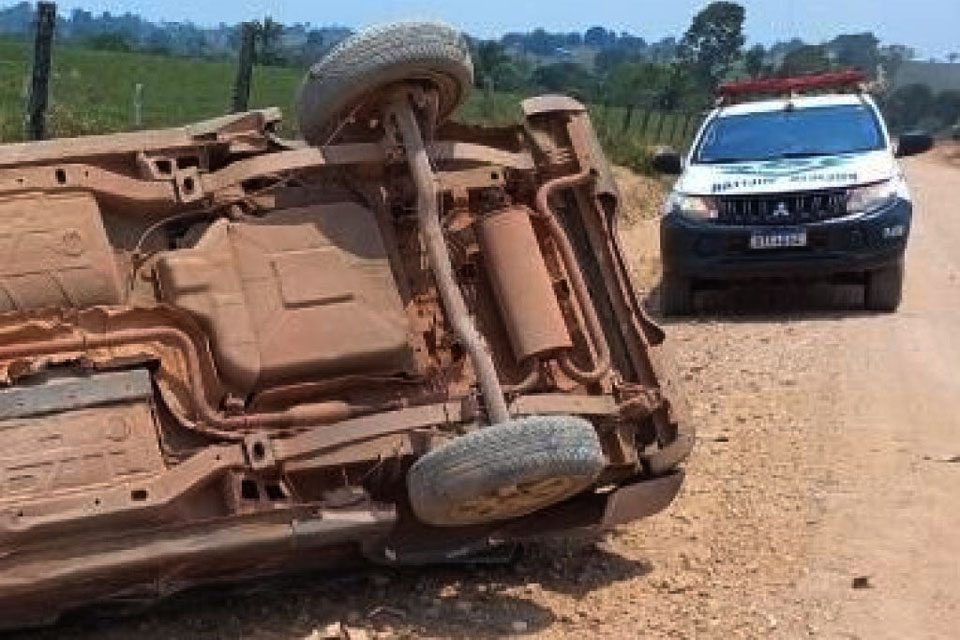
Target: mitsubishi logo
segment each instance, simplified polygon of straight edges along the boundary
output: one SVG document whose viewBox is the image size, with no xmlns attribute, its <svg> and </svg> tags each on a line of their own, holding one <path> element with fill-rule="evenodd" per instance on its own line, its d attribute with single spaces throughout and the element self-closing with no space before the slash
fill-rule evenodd
<svg viewBox="0 0 960 640">
<path fill-rule="evenodd" d="M 775 208 L 771 215 L 774 218 L 787 218 L 791 216 L 790 212 L 787 207 L 785 202 L 779 202 Z"/>
</svg>

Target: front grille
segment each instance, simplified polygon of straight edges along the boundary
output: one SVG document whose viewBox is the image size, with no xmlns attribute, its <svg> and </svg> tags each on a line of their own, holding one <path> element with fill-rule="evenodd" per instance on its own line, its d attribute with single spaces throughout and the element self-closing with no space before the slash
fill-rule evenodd
<svg viewBox="0 0 960 640">
<path fill-rule="evenodd" d="M 731 225 L 787 225 L 808 223 L 832 219 L 846 215 L 848 194 L 846 189 L 833 189 L 786 194 L 770 194 L 743 196 L 721 196 L 717 198 L 717 223 Z"/>
</svg>

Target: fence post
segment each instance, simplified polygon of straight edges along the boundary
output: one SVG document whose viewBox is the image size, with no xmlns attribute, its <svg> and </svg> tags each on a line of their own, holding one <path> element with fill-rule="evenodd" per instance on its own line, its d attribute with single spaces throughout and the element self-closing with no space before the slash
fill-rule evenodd
<svg viewBox="0 0 960 640">
<path fill-rule="evenodd" d="M 232 109 L 233 113 L 246 111 L 248 108 L 251 85 L 252 73 L 255 58 L 256 24 L 252 22 L 244 22 L 241 28 L 241 44 L 240 48 L 237 75 L 235 80 L 232 103 Z"/>
<path fill-rule="evenodd" d="M 28 137 L 32 140 L 43 140 L 46 136 L 46 113 L 48 105 L 49 77 L 51 64 L 52 42 L 56 18 L 56 4 L 51 2 L 38 2 L 37 7 L 37 19 L 32 77 L 28 102 L 27 127 Z"/>
<path fill-rule="evenodd" d="M 669 133 L 666 138 L 666 142 L 671 145 L 674 143 L 679 122 L 680 116 L 675 112 L 671 112 L 671 125 L 669 131 Z"/>
<path fill-rule="evenodd" d="M 659 119 L 657 131 L 654 141 L 653 139 L 654 144 L 661 144 L 663 141 L 662 136 L 664 128 L 667 112 L 663 111 L 658 111 Z"/>
<path fill-rule="evenodd" d="M 648 108 L 645 112 L 642 119 L 640 127 L 641 134 L 641 138 L 645 143 L 649 142 L 648 128 L 652 114 L 652 110 Z"/>
<path fill-rule="evenodd" d="M 695 114 L 687 113 L 685 117 L 683 132 L 682 142 L 685 146 L 690 138 L 692 134 L 691 129 L 691 125 L 695 123 Z"/>
<path fill-rule="evenodd" d="M 633 117 L 635 108 L 635 103 L 631 102 L 626 106 L 626 110 L 622 127 L 622 131 L 625 135 L 629 132 Z"/>
<path fill-rule="evenodd" d="M 136 83 L 134 93 L 133 103 L 134 109 L 134 126 L 138 128 L 142 126 L 143 120 L 142 109 L 143 111 L 143 89 L 144 87 L 142 83 Z"/>
</svg>

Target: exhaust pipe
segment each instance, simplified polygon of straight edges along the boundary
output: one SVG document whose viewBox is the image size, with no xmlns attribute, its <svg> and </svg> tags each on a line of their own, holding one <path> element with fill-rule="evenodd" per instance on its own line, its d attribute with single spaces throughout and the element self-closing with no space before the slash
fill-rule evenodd
<svg viewBox="0 0 960 640">
<path fill-rule="evenodd" d="M 439 195 L 436 179 L 423 140 L 418 122 L 406 92 L 402 92 L 391 108 L 402 137 L 410 170 L 418 191 L 418 225 L 427 250 L 428 262 L 435 278 L 449 320 L 455 333 L 467 352 L 477 376 L 483 400 L 490 422 L 494 424 L 507 421 L 510 417 L 494 364 L 485 341 L 474 325 L 465 302 L 456 281 L 440 223 Z"/>
</svg>

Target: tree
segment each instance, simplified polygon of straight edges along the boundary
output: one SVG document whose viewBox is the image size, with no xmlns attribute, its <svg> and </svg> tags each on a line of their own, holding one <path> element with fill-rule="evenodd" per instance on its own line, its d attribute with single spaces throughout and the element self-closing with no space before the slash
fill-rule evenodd
<svg viewBox="0 0 960 640">
<path fill-rule="evenodd" d="M 834 54 L 837 63 L 842 66 L 856 68 L 868 74 L 875 74 L 880 60 L 879 41 L 874 34 L 867 32 L 858 34 L 841 34 L 827 44 L 827 49 Z"/>
<path fill-rule="evenodd" d="M 260 43 L 260 51 L 258 57 L 258 62 L 267 65 L 280 65 L 284 63 L 282 55 L 280 52 L 281 46 L 281 38 L 283 34 L 283 25 L 267 15 L 261 24 L 259 29 Z"/>
<path fill-rule="evenodd" d="M 675 37 L 666 37 L 658 41 L 650 44 L 647 49 L 646 56 L 650 61 L 659 62 L 668 62 L 674 60 L 677 55 L 678 45 Z"/>
<path fill-rule="evenodd" d="M 719 1 L 710 4 L 696 15 L 681 41 L 680 48 L 680 58 L 692 67 L 695 73 L 712 87 L 719 82 L 739 56 L 744 43 L 743 26 L 745 15 L 743 7 L 733 2 Z"/>
<path fill-rule="evenodd" d="M 788 54 L 806 45 L 806 43 L 799 38 L 795 37 L 787 41 L 779 41 L 770 46 L 768 50 L 768 57 L 776 63 L 780 63 Z"/>
<path fill-rule="evenodd" d="M 750 48 L 744 55 L 744 67 L 748 75 L 752 78 L 758 78 L 763 74 L 766 55 L 766 50 L 762 44 L 757 44 Z"/>
<path fill-rule="evenodd" d="M 172 47 L 172 39 L 171 35 L 167 30 L 157 29 L 149 33 L 143 42 L 143 49 L 150 53 L 160 55 L 170 55 Z"/>
<path fill-rule="evenodd" d="M 526 35 L 526 42 L 525 49 L 532 53 L 540 55 L 549 55 L 553 54 L 557 46 L 554 38 L 542 28 L 538 28 Z"/>
<path fill-rule="evenodd" d="M 499 42 L 492 40 L 486 40 L 478 42 L 473 56 L 476 86 L 482 89 L 489 89 L 500 88 L 496 78 L 502 66 L 510 62 L 510 58 L 506 53 L 504 46 Z"/>
<path fill-rule="evenodd" d="M 945 126 L 949 126 L 955 124 L 960 124 L 960 91 L 954 90 L 947 90 L 942 92 L 935 98 L 932 110 L 935 117 Z"/>
<path fill-rule="evenodd" d="M 947 57 L 950 63 L 954 63 L 958 62 L 959 59 L 960 61 L 960 53 L 956 52 L 951 52 Z"/>
<path fill-rule="evenodd" d="M 889 80 L 894 80 L 896 77 L 904 61 L 911 60 L 916 56 L 916 52 L 911 48 L 904 45 L 894 44 L 880 48 L 880 65 L 882 66 L 885 76 Z"/>
<path fill-rule="evenodd" d="M 600 26 L 595 26 L 588 29 L 585 33 L 583 39 L 583 45 L 595 48 L 604 48 L 616 40 L 616 34 Z"/>
<path fill-rule="evenodd" d="M 915 127 L 925 119 L 932 115 L 934 107 L 934 97 L 930 87 L 924 84 L 910 84 L 899 87 L 885 100 L 883 105 L 885 113 L 892 129 L 896 131 L 900 131 Z"/>
<path fill-rule="evenodd" d="M 579 64 L 571 62 L 562 62 L 538 67 L 533 74 L 533 82 L 541 89 L 552 92 L 561 92 L 569 94 L 576 94 L 581 100 L 590 100 L 596 92 L 596 80 L 588 70 Z"/>
<path fill-rule="evenodd" d="M 594 58 L 594 67 L 597 72 L 601 74 L 605 74 L 619 65 L 629 61 L 631 57 L 627 51 L 619 48 L 609 48 L 600 51 Z"/>
<path fill-rule="evenodd" d="M 582 35 L 578 32 L 571 32 L 564 35 L 564 45 L 570 47 L 575 47 L 583 45 L 583 39 Z"/>
<path fill-rule="evenodd" d="M 620 105 L 628 107 L 628 113 L 624 121 L 629 122 L 632 117 L 632 110 L 637 107 L 670 111 L 680 109 L 701 109 L 708 103 L 708 96 L 705 87 L 690 75 L 688 68 L 678 63 L 628 62 L 619 65 L 610 71 L 602 82 L 600 99 L 605 103 Z"/>
<path fill-rule="evenodd" d="M 606 75 L 602 87 L 602 99 L 606 103 L 629 106 L 660 106 L 659 97 L 668 85 L 669 73 L 669 65 L 654 63 L 637 63 L 625 62 L 616 66 Z"/>
<path fill-rule="evenodd" d="M 832 64 L 825 45 L 804 45 L 794 50 L 785 56 L 780 66 L 779 75 L 784 76 L 794 76 L 808 74 L 822 73 L 830 70 Z"/>
<path fill-rule="evenodd" d="M 133 45 L 128 37 L 121 33 L 112 32 L 110 33 L 103 33 L 92 36 L 86 39 L 86 45 L 92 49 L 106 51 L 125 52 L 129 52 L 133 50 Z"/>
</svg>

